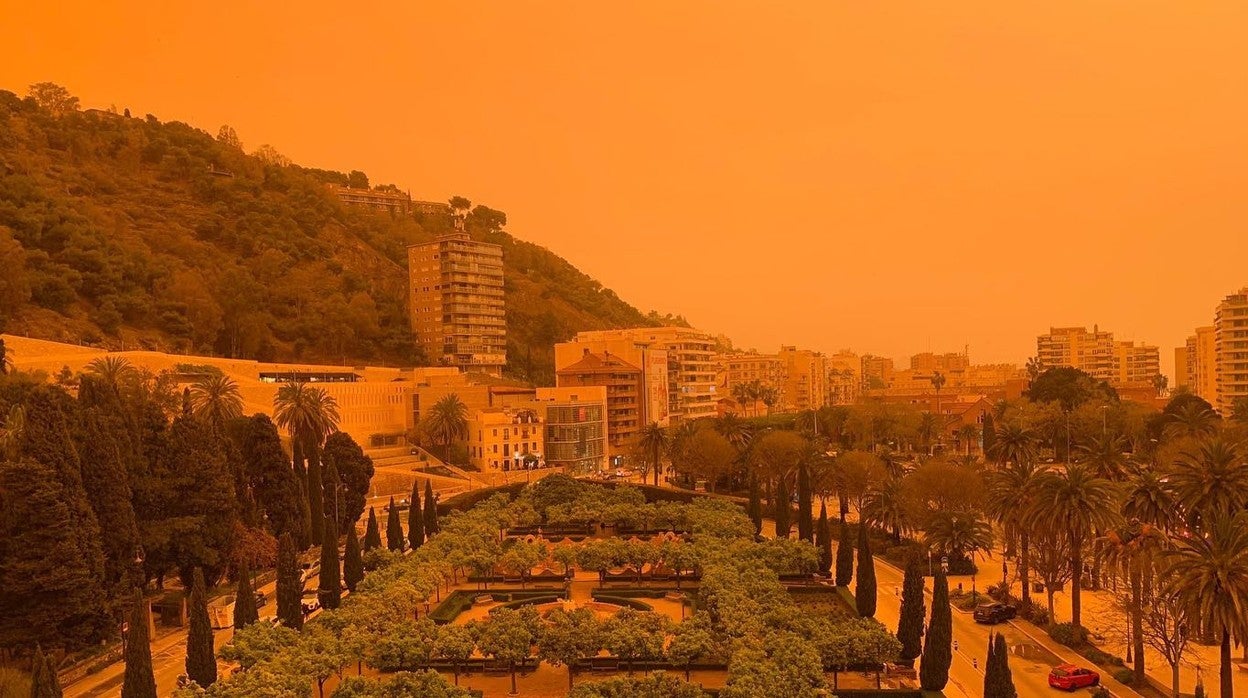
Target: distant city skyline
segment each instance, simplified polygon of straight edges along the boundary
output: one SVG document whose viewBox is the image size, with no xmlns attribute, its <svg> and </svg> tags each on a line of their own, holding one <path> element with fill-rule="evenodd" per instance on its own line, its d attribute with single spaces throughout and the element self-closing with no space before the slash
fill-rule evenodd
<svg viewBox="0 0 1248 698">
<path fill-rule="evenodd" d="M 1248 39 L 1248 7 L 1229 1 L 1208 3 L 1199 14 L 1177 4 L 1109 6 L 1066 0 L 1028 9 L 983 1 L 912 3 L 904 14 L 877 4 L 812 5 L 763 14 L 748 5 L 642 3 L 623 8 L 569 5 L 473 7 L 441 2 L 337 12 L 331 24 L 315 2 L 297 17 L 280 8 L 110 7 L 25 4 L 6 9 L 0 87 L 19 93 L 38 80 L 62 83 L 88 107 L 117 106 L 214 131 L 223 122 L 235 127 L 249 150 L 266 142 L 304 165 L 367 172 L 374 183 L 393 182 L 423 201 L 460 195 L 508 212 L 513 235 L 550 248 L 642 310 L 681 313 L 699 328 L 766 352 L 788 344 L 831 352 L 844 348 L 901 359 L 914 353 L 970 350 L 976 363 L 1023 362 L 1047 327 L 1100 325 L 1120 338 L 1160 346 L 1163 373 L 1175 378 L 1173 354 L 1195 327 L 1209 325 L 1219 300 L 1248 283 L 1248 210 L 1241 164 L 1248 158 L 1248 63 L 1236 59 Z M 60 26 L 56 34 L 28 32 L 31 26 Z M 222 35 L 238 48 L 222 52 Z"/>
</svg>

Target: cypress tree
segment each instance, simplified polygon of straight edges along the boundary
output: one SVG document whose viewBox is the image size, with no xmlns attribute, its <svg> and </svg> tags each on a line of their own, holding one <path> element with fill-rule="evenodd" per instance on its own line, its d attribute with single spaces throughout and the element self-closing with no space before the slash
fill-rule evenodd
<svg viewBox="0 0 1248 698">
<path fill-rule="evenodd" d="M 754 525 L 754 535 L 757 536 L 761 534 L 763 522 L 763 513 L 760 493 L 756 477 L 751 475 L 749 483 L 749 499 L 747 509 L 747 513 Z"/>
<path fill-rule="evenodd" d="M 298 538 L 298 547 L 300 551 L 307 551 L 312 545 L 312 520 L 306 478 L 299 481 L 299 492 L 298 503 L 299 525 L 297 530 Z"/>
<path fill-rule="evenodd" d="M 985 413 L 981 427 L 982 441 L 982 445 L 985 456 L 992 451 L 996 440 L 995 424 L 991 413 Z"/>
<path fill-rule="evenodd" d="M 237 631 L 253 623 L 258 621 L 259 617 L 256 605 L 255 593 L 251 583 L 249 567 L 245 561 L 240 566 L 238 572 L 238 581 L 234 608 L 233 629 Z"/>
<path fill-rule="evenodd" d="M 121 698 L 156 698 L 157 694 L 152 665 L 149 630 L 148 608 L 140 590 L 136 587 L 129 622 L 129 627 L 124 656 L 125 666 Z"/>
<path fill-rule="evenodd" d="M 800 540 L 811 541 L 814 533 L 813 506 L 809 474 L 806 465 L 802 464 L 799 469 L 797 482 L 798 494 L 798 516 L 797 520 L 798 536 Z"/>
<path fill-rule="evenodd" d="M 302 627 L 303 621 L 301 602 L 302 589 L 296 547 L 290 534 L 283 534 L 278 541 L 276 597 L 277 607 L 277 615 L 283 625 L 299 631 Z"/>
<path fill-rule="evenodd" d="M 187 640 L 187 651 L 185 664 L 187 676 L 205 689 L 216 681 L 217 673 L 213 633 L 207 607 L 207 596 L 202 569 L 196 566 L 193 573 L 193 581 L 189 601 L 189 628 Z"/>
<path fill-rule="evenodd" d="M 135 578 L 134 560 L 140 541 L 127 470 L 119 447 L 98 408 L 90 407 L 83 412 L 80 446 L 83 486 L 100 526 L 102 551 L 104 555 L 104 581 L 110 596 L 143 581 Z M 84 384 L 93 384 L 90 378 L 83 377 Z"/>
<path fill-rule="evenodd" d="M 816 545 L 818 549 L 818 573 L 826 577 L 831 575 L 832 555 L 830 524 L 827 516 L 826 503 L 822 503 L 820 516 L 816 530 Z"/>
<path fill-rule="evenodd" d="M 309 504 L 309 516 L 311 524 L 309 541 L 311 545 L 318 545 L 322 543 L 324 528 L 324 490 L 321 465 L 318 450 L 315 445 L 307 444 L 304 449 L 307 460 L 307 497 Z"/>
<path fill-rule="evenodd" d="M 774 515 L 777 538 L 787 538 L 791 531 L 791 521 L 792 513 L 789 495 L 784 478 L 781 477 L 776 487 L 774 509 Z"/>
<path fill-rule="evenodd" d="M 343 576 L 346 587 L 349 591 L 354 592 L 358 583 L 364 578 L 364 570 L 359 541 L 355 530 L 355 526 L 351 524 L 348 528 L 343 565 Z"/>
<path fill-rule="evenodd" d="M 387 546 L 390 551 L 395 552 L 402 552 L 404 548 L 404 536 L 397 508 L 396 508 L 393 497 L 389 501 L 389 510 L 386 534 Z"/>
<path fill-rule="evenodd" d="M 439 532 L 438 516 L 436 500 L 432 489 L 430 480 L 426 480 L 425 484 L 424 501 L 424 533 L 426 538 L 430 537 Z"/>
<path fill-rule="evenodd" d="M 874 617 L 877 603 L 877 585 L 875 571 L 875 563 L 870 551 L 868 526 L 860 522 L 859 527 L 857 558 L 857 575 L 855 591 L 855 597 L 858 614 L 863 618 Z"/>
<path fill-rule="evenodd" d="M 323 475 L 323 509 L 325 516 L 334 518 L 336 531 L 342 522 L 341 493 L 341 483 L 335 462 L 331 457 L 324 460 Z"/>
<path fill-rule="evenodd" d="M 925 616 L 925 604 L 922 572 L 917 563 L 911 561 L 906 567 L 904 574 L 899 622 L 896 636 L 902 645 L 900 658 L 903 663 L 913 666 L 913 662 L 922 654 L 923 625 Z"/>
<path fill-rule="evenodd" d="M 421 500 L 419 494 L 418 481 L 414 481 L 411 496 L 411 502 L 408 514 L 408 541 L 411 549 L 415 550 L 423 544 L 425 535 L 424 528 L 424 514 L 421 507 Z"/>
<path fill-rule="evenodd" d="M 937 570 L 934 577 L 933 605 L 920 664 L 920 685 L 924 691 L 942 691 L 948 682 L 950 666 L 952 662 L 952 618 L 948 592 L 948 582 L 943 570 Z"/>
<path fill-rule="evenodd" d="M 39 646 L 36 646 L 36 650 L 32 659 L 31 674 L 31 683 L 30 698 L 62 698 L 62 692 L 56 667 L 50 655 L 45 655 Z"/>
<path fill-rule="evenodd" d="M 341 597 L 341 570 L 338 552 L 338 540 L 336 520 L 331 513 L 325 516 L 321 549 L 321 564 L 319 574 L 318 598 L 322 607 L 328 609 L 339 608 Z"/>
<path fill-rule="evenodd" d="M 381 540 L 379 526 L 375 513 L 375 509 L 370 506 L 369 511 L 369 516 L 364 541 L 364 551 L 367 552 L 381 547 Z"/>
<path fill-rule="evenodd" d="M 848 523 L 842 519 L 840 524 L 835 563 L 836 586 L 849 587 L 853 577 L 853 548 L 850 542 L 850 531 Z"/>
<path fill-rule="evenodd" d="M 997 633 L 992 641 L 993 645 L 992 656 L 995 662 L 995 668 L 992 688 L 990 693 L 986 682 L 986 689 L 985 698 L 1016 698 L 1017 694 L 1012 678 L 1012 673 L 1009 667 L 1009 656 L 1007 643 L 1003 634 Z"/>
<path fill-rule="evenodd" d="M 995 655 L 995 650 L 994 633 L 990 631 L 987 641 L 987 654 L 984 666 L 983 691 L 982 695 L 986 698 L 1001 698 L 996 692 L 997 686 L 997 659 Z"/>
</svg>

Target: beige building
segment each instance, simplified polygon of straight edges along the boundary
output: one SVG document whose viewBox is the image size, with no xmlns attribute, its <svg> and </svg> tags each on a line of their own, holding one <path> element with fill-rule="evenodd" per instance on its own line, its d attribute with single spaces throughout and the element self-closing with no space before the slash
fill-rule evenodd
<svg viewBox="0 0 1248 698">
<path fill-rule="evenodd" d="M 1187 338 L 1185 346 L 1176 348 L 1175 360 L 1176 388 L 1182 387 L 1212 404 L 1217 404 L 1216 364 L 1217 360 L 1216 345 L 1216 328 L 1212 326 L 1196 328 L 1195 333 Z"/>
<path fill-rule="evenodd" d="M 1214 404 L 1224 416 L 1230 415 L 1237 399 L 1248 398 L 1248 286 L 1237 292 L 1226 296 L 1216 309 L 1214 323 L 1216 400 Z"/>
<path fill-rule="evenodd" d="M 761 414 L 767 409 L 763 401 L 754 401 L 754 404 L 738 404 L 734 391 L 740 385 L 746 385 L 756 382 L 760 386 L 772 389 L 778 395 L 782 394 L 785 377 L 785 366 L 780 357 L 774 354 L 742 353 L 720 354 L 717 358 L 717 391 L 721 399 L 732 399 L 733 409 L 749 414 Z"/>
<path fill-rule="evenodd" d="M 862 394 L 862 361 L 860 356 L 847 350 L 843 350 L 827 356 L 827 404 L 836 405 L 847 405 L 855 403 Z"/>
<path fill-rule="evenodd" d="M 895 370 L 893 359 L 887 357 L 868 355 L 863 356 L 861 360 L 861 373 L 863 380 L 863 389 L 866 390 L 886 387 L 892 383 Z"/>
<path fill-rule="evenodd" d="M 646 342 L 638 342 L 625 338 L 563 342 L 555 345 L 556 383 L 561 387 L 577 387 L 581 385 L 605 385 L 616 380 L 608 378 L 606 374 L 600 374 L 600 381 L 588 375 L 581 379 L 572 369 L 584 360 L 587 351 L 595 355 L 611 357 L 640 370 L 640 380 L 636 418 L 639 428 L 654 422 L 667 427 L 670 418 L 669 401 L 669 370 L 666 350 L 657 348 Z M 629 415 L 622 402 L 617 404 L 616 420 L 627 423 Z"/>
<path fill-rule="evenodd" d="M 460 232 L 442 236 L 432 242 L 408 246 L 409 283 L 409 310 L 411 325 L 417 341 L 430 361 L 464 370 L 500 376 L 506 361 L 506 332 L 502 246 L 472 240 L 467 233 Z"/>
<path fill-rule="evenodd" d="M 694 329 L 679 327 L 657 327 L 590 331 L 578 333 L 571 342 L 556 346 L 556 371 L 562 365 L 567 366 L 559 358 L 560 347 L 569 344 L 587 347 L 594 351 L 609 351 L 634 364 L 632 352 L 662 350 L 663 356 L 653 354 L 655 370 L 659 361 L 666 361 L 666 376 L 667 408 L 670 418 L 677 421 L 716 416 L 717 388 L 716 384 L 715 341 L 711 335 Z M 653 369 L 642 366 L 648 376 L 654 375 Z"/>
<path fill-rule="evenodd" d="M 327 186 L 337 197 L 343 203 L 352 206 L 388 211 L 394 214 L 407 214 L 412 207 L 411 195 L 399 192 L 350 187 L 336 184 L 328 184 Z"/>
<path fill-rule="evenodd" d="M 1072 367 L 1084 371 L 1096 379 L 1106 381 L 1117 387 L 1133 387 L 1150 386 L 1160 371 L 1159 349 L 1155 346 L 1115 340 L 1112 332 L 1099 330 L 1095 325 L 1090 333 L 1085 327 L 1050 328 L 1050 333 L 1037 337 L 1037 359 L 1042 370 L 1058 367 Z"/>
<path fill-rule="evenodd" d="M 1130 342 L 1115 342 L 1115 363 L 1117 371 L 1117 377 L 1113 384 L 1120 386 L 1143 386 L 1152 385 L 1156 376 L 1160 374 L 1160 360 L 1159 348 L 1151 345 L 1137 344 Z"/>
<path fill-rule="evenodd" d="M 798 349 L 794 346 L 782 346 L 777 356 L 784 368 L 784 379 L 781 392 L 781 403 L 786 410 L 806 411 L 820 408 L 828 404 L 826 393 L 827 381 L 827 362 L 823 354 L 812 350 Z"/>
<path fill-rule="evenodd" d="M 608 447 L 609 455 L 625 455 L 635 445 L 641 427 L 649 423 L 644 420 L 644 402 L 645 386 L 644 373 L 640 367 L 606 351 L 597 353 L 583 347 L 582 359 L 556 370 L 556 384 L 562 388 L 574 388 L 600 386 L 606 390 Z"/>
</svg>

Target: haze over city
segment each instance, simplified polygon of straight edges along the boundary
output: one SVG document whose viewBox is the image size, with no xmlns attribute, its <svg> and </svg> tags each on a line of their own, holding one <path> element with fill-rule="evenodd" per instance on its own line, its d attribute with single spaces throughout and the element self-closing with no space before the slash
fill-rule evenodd
<svg viewBox="0 0 1248 698">
<path fill-rule="evenodd" d="M 431 201 L 459 194 L 508 212 L 510 232 L 554 250 L 640 308 L 683 314 L 696 326 L 768 352 L 781 341 L 830 350 L 845 348 L 902 358 L 914 352 L 970 350 L 975 361 L 1023 361 L 1048 326 L 1100 324 L 1120 337 L 1160 345 L 1163 370 L 1173 376 L 1171 349 L 1209 318 L 1218 299 L 1242 286 L 1248 202 L 1242 194 L 1248 144 L 1248 61 L 1243 61 L 1248 7 L 1231 1 L 1191 4 L 1065 1 L 1027 7 L 992 2 L 816 3 L 761 12 L 753 3 L 631 3 L 625 8 L 558 2 L 478 6 L 440 2 L 340 10 L 338 3 L 309 2 L 297 13 L 239 3 L 121 7 L 74 3 L 11 3 L 2 10 L 0 84 L 12 87 L 49 79 L 65 85 L 88 107 L 125 107 L 209 129 L 232 124 L 249 148 L 266 142 L 301 164 L 359 170 Z"/>
</svg>

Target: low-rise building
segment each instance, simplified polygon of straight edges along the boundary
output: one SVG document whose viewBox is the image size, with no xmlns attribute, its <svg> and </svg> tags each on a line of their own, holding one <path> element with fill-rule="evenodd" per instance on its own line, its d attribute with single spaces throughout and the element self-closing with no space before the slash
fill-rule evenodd
<svg viewBox="0 0 1248 698">
<path fill-rule="evenodd" d="M 352 206 L 387 211 L 397 215 L 406 215 L 411 208 L 412 203 L 410 195 L 402 192 L 379 189 L 355 188 L 337 184 L 327 184 L 328 189 L 343 203 Z"/>
</svg>

